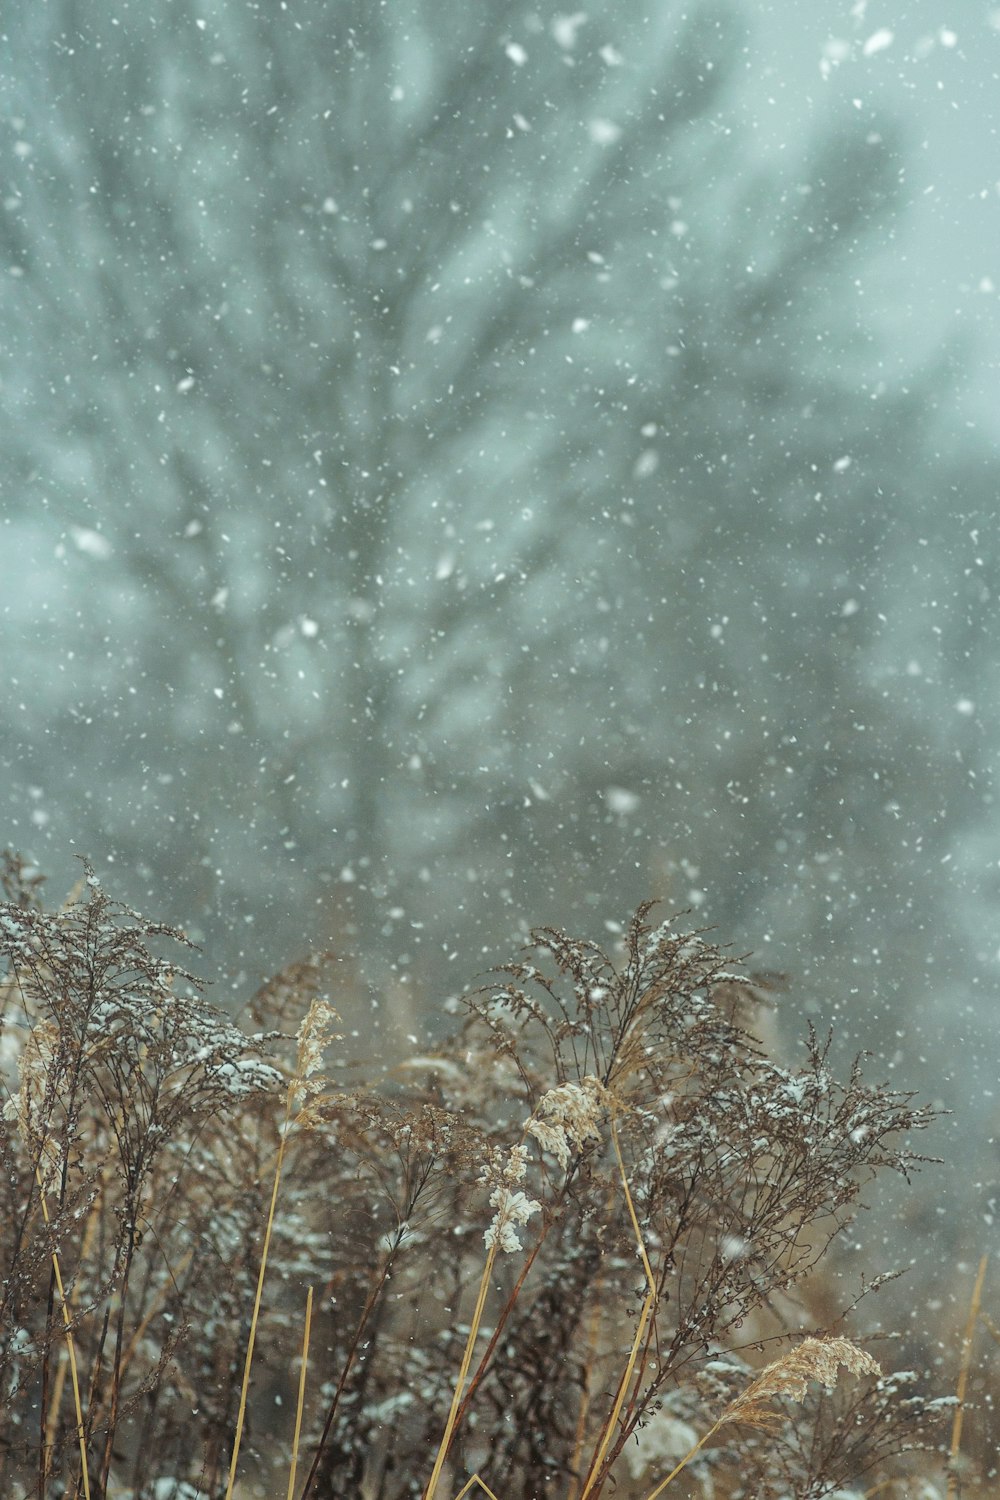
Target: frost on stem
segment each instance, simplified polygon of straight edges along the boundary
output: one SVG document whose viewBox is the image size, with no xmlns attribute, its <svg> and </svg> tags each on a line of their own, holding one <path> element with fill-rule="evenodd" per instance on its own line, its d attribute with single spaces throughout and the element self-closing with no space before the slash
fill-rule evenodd
<svg viewBox="0 0 1000 1500">
<path fill-rule="evenodd" d="M 495 1243 L 502 1252 L 511 1253 L 521 1249 L 521 1242 L 515 1230 L 527 1224 L 529 1218 L 541 1209 L 541 1204 L 536 1200 L 529 1200 L 521 1190 L 513 1194 L 507 1189 L 498 1186 L 491 1195 L 490 1204 L 498 1210 L 484 1236 L 484 1241 L 489 1250 Z"/>
<path fill-rule="evenodd" d="M 541 1209 L 540 1201 L 530 1199 L 517 1186 L 525 1176 L 527 1161 L 525 1148 L 518 1144 L 506 1153 L 496 1148 L 491 1148 L 489 1160 L 482 1168 L 480 1180 L 494 1184 L 489 1202 L 497 1211 L 490 1225 L 484 1233 L 484 1239 L 487 1249 L 497 1248 L 506 1253 L 518 1251 L 522 1245 L 515 1230 L 526 1225 L 530 1217 Z"/>
<path fill-rule="evenodd" d="M 48 1081 L 59 1040 L 58 1029 L 51 1022 L 39 1020 L 24 1040 L 17 1062 L 19 1088 L 10 1094 L 3 1106 L 1 1118 L 16 1125 L 35 1162 L 40 1182 L 45 1192 L 51 1191 L 56 1183 L 62 1159 L 58 1143 L 48 1131 L 45 1118 Z"/>
</svg>

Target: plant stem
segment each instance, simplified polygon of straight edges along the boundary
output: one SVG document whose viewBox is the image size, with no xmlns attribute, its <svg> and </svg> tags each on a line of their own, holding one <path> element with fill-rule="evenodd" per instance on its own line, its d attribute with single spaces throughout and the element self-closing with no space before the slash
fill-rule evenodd
<svg viewBox="0 0 1000 1500">
<path fill-rule="evenodd" d="M 946 1500 L 953 1500 L 958 1491 L 957 1461 L 959 1457 L 964 1413 L 965 1397 L 974 1336 L 979 1313 L 982 1292 L 989 1255 L 984 1253 L 979 1265 L 963 1337 L 960 1369 L 956 1392 L 957 1403 L 953 1422 L 949 1454 Z"/>
<path fill-rule="evenodd" d="M 297 1474 L 302 1418 L 304 1403 L 313 1302 L 313 1286 L 308 1287 L 304 1326 L 302 1353 L 299 1380 L 289 1479 L 287 1489 L 287 1500 L 292 1500 Z"/>
<path fill-rule="evenodd" d="M 280 1184 L 293 1096 L 298 1080 L 294 1080 L 287 1091 L 285 1112 L 278 1149 L 268 1215 L 266 1224 L 241 1386 L 239 1408 L 225 1495 L 225 1500 L 231 1500 L 235 1479 L 244 1425 L 249 1383 L 265 1276 Z"/>
<path fill-rule="evenodd" d="M 54 1247 L 52 1254 L 53 1275 L 60 1299 L 74 1398 L 78 1440 L 81 1460 L 81 1475 L 85 1500 L 91 1500 L 85 1435 L 75 1345 L 71 1329 L 71 1318 L 63 1283 L 58 1252 Z M 36 1178 L 39 1187 L 42 1212 L 46 1225 L 50 1224 L 45 1192 L 40 1171 L 36 1167 Z M 43 1455 L 43 1462 L 40 1480 L 43 1490 L 48 1468 L 48 1452 Z"/>
<path fill-rule="evenodd" d="M 604 1477 L 601 1471 L 627 1394 L 650 1319 L 657 1300 L 656 1284 L 648 1258 L 634 1206 L 621 1152 L 615 1119 L 611 1116 L 611 1135 L 629 1214 L 648 1286 L 629 1357 L 619 1382 L 614 1403 L 603 1427 L 599 1441 L 591 1461 L 579 1500 L 588 1500 L 589 1496 L 598 1493 Z"/>
<path fill-rule="evenodd" d="M 370 1291 L 356 1329 L 335 1391 L 327 1412 L 322 1432 L 299 1500 L 309 1500 L 318 1475 L 319 1467 L 328 1442 L 337 1410 L 357 1353 L 371 1317 L 390 1275 L 392 1264 L 392 1255 L 387 1258 L 376 1284 Z"/>
<path fill-rule="evenodd" d="M 456 1426 L 461 1400 L 482 1318 L 499 1241 L 495 1239 L 489 1248 L 479 1287 L 476 1304 L 448 1416 L 431 1475 L 423 1496 L 423 1500 L 433 1500 L 448 1453 Z"/>
</svg>

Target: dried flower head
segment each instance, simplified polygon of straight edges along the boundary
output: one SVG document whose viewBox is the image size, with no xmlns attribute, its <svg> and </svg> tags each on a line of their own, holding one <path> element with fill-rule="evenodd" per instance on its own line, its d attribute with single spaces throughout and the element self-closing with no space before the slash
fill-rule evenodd
<svg viewBox="0 0 1000 1500">
<path fill-rule="evenodd" d="M 498 1148 L 490 1148 L 487 1160 L 481 1167 L 480 1180 L 494 1184 L 489 1201 L 497 1211 L 490 1225 L 484 1233 L 485 1244 L 489 1250 L 495 1245 L 501 1250 L 509 1253 L 522 1248 L 515 1229 L 525 1225 L 530 1216 L 542 1209 L 538 1200 L 529 1199 L 518 1186 L 524 1179 L 527 1166 L 527 1152 L 523 1145 L 518 1144 L 506 1152 Z"/>
<path fill-rule="evenodd" d="M 333 1042 L 342 1039 L 342 1034 L 335 1029 L 340 1020 L 339 1013 L 326 1000 L 314 999 L 297 1032 L 297 1054 L 296 1077 L 304 1080 L 314 1075 L 322 1063 L 324 1052 Z"/>
<path fill-rule="evenodd" d="M 527 1224 L 529 1218 L 542 1209 L 539 1200 L 528 1199 L 522 1191 L 512 1192 L 507 1188 L 499 1186 L 491 1193 L 490 1204 L 498 1210 L 484 1234 L 484 1239 L 487 1249 L 496 1244 L 500 1250 L 509 1253 L 519 1250 L 522 1246 L 515 1230 Z"/>
<path fill-rule="evenodd" d="M 552 1154 L 564 1170 L 569 1168 L 571 1149 L 581 1150 L 590 1141 L 600 1139 L 600 1128 L 607 1109 L 607 1092 L 597 1077 L 588 1074 L 578 1083 L 568 1082 L 550 1090 L 542 1097 L 525 1127 L 526 1133 L 536 1139 L 544 1150 Z"/>
<path fill-rule="evenodd" d="M 766 1404 L 774 1398 L 783 1397 L 799 1403 L 804 1402 L 809 1381 L 819 1382 L 830 1392 L 836 1387 L 841 1367 L 858 1376 L 882 1376 L 881 1368 L 871 1356 L 843 1337 L 816 1338 L 808 1337 L 781 1358 L 766 1366 L 743 1393 L 732 1402 L 718 1424 L 740 1422 L 767 1429 L 779 1420 Z"/>
</svg>

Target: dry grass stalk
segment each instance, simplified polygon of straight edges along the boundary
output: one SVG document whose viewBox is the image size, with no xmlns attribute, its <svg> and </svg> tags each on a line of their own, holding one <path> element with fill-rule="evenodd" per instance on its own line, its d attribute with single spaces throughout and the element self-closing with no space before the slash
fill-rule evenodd
<svg viewBox="0 0 1000 1500">
<path fill-rule="evenodd" d="M 302 1421 L 305 1398 L 312 1319 L 314 1289 L 311 1285 L 308 1289 L 304 1321 L 302 1351 L 297 1392 L 295 1424 L 292 1438 L 289 1477 L 285 1500 L 293 1500 L 299 1460 Z"/>
<path fill-rule="evenodd" d="M 843 1337 L 807 1338 L 779 1359 L 766 1366 L 746 1390 L 730 1404 L 716 1422 L 649 1494 L 645 1500 L 656 1500 L 712 1438 L 727 1424 L 746 1424 L 770 1433 L 782 1421 L 771 1405 L 777 1398 L 802 1403 L 805 1399 L 810 1382 L 818 1382 L 830 1391 L 836 1386 L 841 1366 L 856 1376 L 881 1376 L 880 1367 L 872 1357 Z"/>
<path fill-rule="evenodd" d="M 423 1494 L 423 1500 L 433 1500 L 448 1456 L 456 1426 L 456 1422 L 472 1358 L 474 1348 L 481 1324 L 494 1264 L 499 1247 L 499 1240 L 495 1238 L 489 1248 L 479 1284 L 476 1301 L 443 1433 L 436 1454 L 431 1474 Z M 482 1485 L 482 1481 L 476 1475 L 476 1482 Z"/>
<path fill-rule="evenodd" d="M 324 1080 L 315 1077 L 326 1049 L 338 1036 L 333 1027 L 338 1019 L 336 1011 L 326 1001 L 314 1000 L 299 1029 L 296 1067 L 285 1093 L 285 1102 L 272 1183 L 269 1207 L 263 1233 L 263 1239 L 243 1371 L 235 1431 L 224 1500 L 232 1500 L 241 1444 L 264 1285 L 288 1139 L 293 1122 L 307 1129 L 315 1122 L 315 1104 L 326 1085 Z"/>
<path fill-rule="evenodd" d="M 585 1479 L 579 1500 L 586 1500 L 596 1487 L 609 1448 L 613 1439 L 632 1380 L 649 1323 L 656 1305 L 657 1288 L 636 1214 L 623 1159 L 613 1112 L 610 1123 L 612 1144 L 620 1174 L 623 1192 L 638 1251 L 646 1278 L 647 1288 L 629 1355 L 621 1375 L 613 1404 L 601 1431 Z"/>
<path fill-rule="evenodd" d="M 966 1392 L 976 1326 L 979 1319 L 982 1294 L 989 1256 L 984 1254 L 980 1261 L 970 1303 L 962 1341 L 962 1348 L 954 1414 L 949 1449 L 949 1459 L 946 1498 L 951 1500 L 958 1494 L 960 1452 L 966 1399 Z"/>
<path fill-rule="evenodd" d="M 64 1286 L 58 1250 L 53 1249 L 51 1258 L 54 1280 L 58 1292 L 65 1333 L 66 1348 L 72 1388 L 81 1466 L 81 1479 L 85 1500 L 91 1500 L 89 1468 L 86 1443 L 86 1432 L 83 1413 L 78 1368 L 69 1302 Z M 46 1226 L 50 1226 L 50 1217 L 46 1201 L 46 1194 L 41 1172 L 36 1169 L 41 1209 Z M 48 1467 L 49 1444 L 46 1440 L 42 1461 L 41 1493 L 44 1500 Z M 47 1438 L 50 1427 L 46 1424 L 44 1431 Z"/>
<path fill-rule="evenodd" d="M 470 1493 L 474 1487 L 478 1487 L 488 1498 L 488 1500 L 497 1500 L 497 1498 L 489 1487 L 478 1474 L 470 1477 L 463 1486 L 456 1496 L 454 1500 L 464 1500 L 464 1497 Z"/>
</svg>

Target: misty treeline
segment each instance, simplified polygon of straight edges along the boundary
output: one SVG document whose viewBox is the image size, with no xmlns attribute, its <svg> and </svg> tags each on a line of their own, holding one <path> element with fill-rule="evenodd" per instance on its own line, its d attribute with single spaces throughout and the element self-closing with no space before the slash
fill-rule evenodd
<svg viewBox="0 0 1000 1500">
<path fill-rule="evenodd" d="M 206 938 L 237 979 L 313 942 L 352 955 L 382 1001 L 409 988 L 417 1024 L 470 960 L 486 966 L 532 918 L 591 926 L 654 891 L 756 949 L 755 963 L 794 971 L 808 1010 L 932 1093 L 972 1101 L 984 1143 L 990 1120 L 971 1069 L 986 1027 L 971 1003 L 993 971 L 990 764 L 995 714 L 995 467 L 957 417 L 961 349 L 914 369 L 892 337 L 906 268 L 894 259 L 911 154 L 897 126 L 817 79 L 816 133 L 773 161 L 758 149 L 746 74 L 753 61 L 751 15 L 735 5 L 622 5 L 586 16 L 506 3 L 173 3 L 128 13 L 54 0 L 6 18 L 19 65 L 7 103 L 3 436 L 9 554 L 24 560 L 7 586 L 0 740 L 11 837 L 53 864 L 71 844 L 135 877 L 149 899 Z"/>
</svg>

